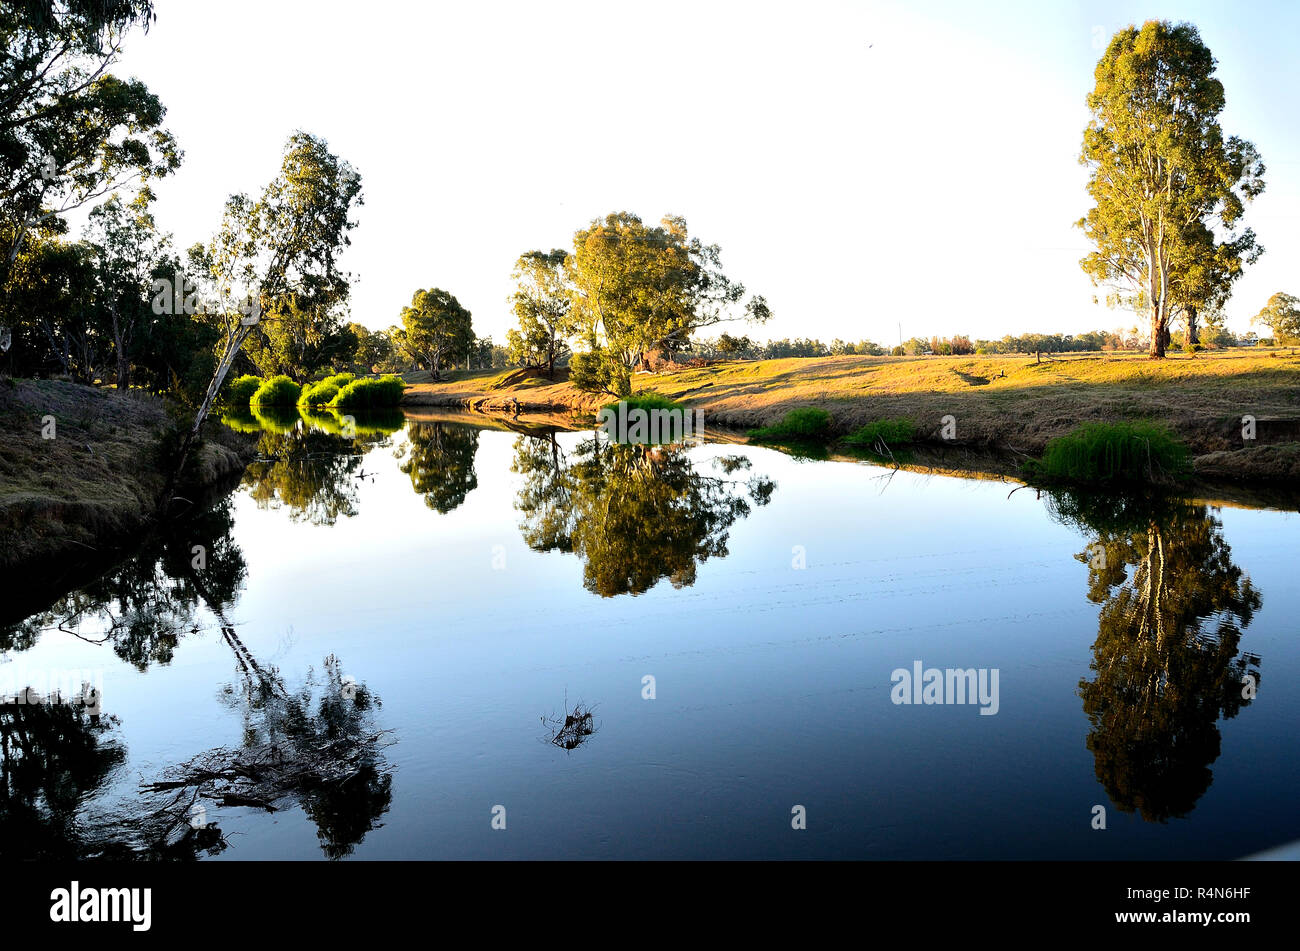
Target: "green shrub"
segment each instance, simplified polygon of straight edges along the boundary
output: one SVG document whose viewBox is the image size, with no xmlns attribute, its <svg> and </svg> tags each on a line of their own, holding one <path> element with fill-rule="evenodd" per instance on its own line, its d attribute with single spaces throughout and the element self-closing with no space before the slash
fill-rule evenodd
<svg viewBox="0 0 1300 951">
<path fill-rule="evenodd" d="M 301 389 L 298 384 L 288 377 L 283 375 L 278 375 L 262 382 L 258 389 L 253 394 L 250 401 L 251 408 L 255 410 L 267 407 L 294 407 L 297 403 Z"/>
<path fill-rule="evenodd" d="M 606 359 L 602 351 L 574 354 L 569 362 L 570 381 L 574 387 L 584 392 L 599 393 L 620 391 L 615 385 L 614 373 L 610 361 Z"/>
<path fill-rule="evenodd" d="M 1156 423 L 1137 421 L 1116 423 L 1089 423 L 1049 442 L 1040 460 L 1030 462 L 1025 468 L 1030 476 L 1041 481 L 1061 481 L 1081 483 L 1169 483 L 1185 475 L 1188 469 L 1188 449 L 1166 428 Z"/>
<path fill-rule="evenodd" d="M 329 404 L 339 392 L 340 386 L 336 384 L 330 379 L 326 379 L 304 386 L 298 400 L 298 405 L 310 407 L 325 406 Z"/>
<path fill-rule="evenodd" d="M 618 411 L 620 402 L 626 403 L 628 411 L 635 409 L 650 410 L 656 409 L 665 410 L 685 410 L 683 405 L 659 393 L 647 390 L 607 404 L 602 408 Z"/>
<path fill-rule="evenodd" d="M 258 376 L 246 374 L 228 382 L 223 390 L 221 404 L 235 410 L 248 410 L 252 396 L 262 386 L 262 381 Z"/>
<path fill-rule="evenodd" d="M 857 447 L 872 448 L 882 443 L 888 447 L 911 444 L 915 438 L 915 426 L 910 420 L 900 418 L 879 420 L 866 425 L 844 438 L 844 442 L 848 445 Z"/>
<path fill-rule="evenodd" d="M 378 378 L 367 378 L 357 379 L 344 385 L 329 404 L 330 408 L 345 409 L 394 408 L 399 405 L 405 386 L 403 380 L 396 375 L 388 374 Z"/>
<path fill-rule="evenodd" d="M 809 441 L 826 439 L 830 434 L 831 417 L 827 411 L 816 408 L 802 408 L 789 411 L 777 424 L 749 431 L 748 435 L 751 440 L 758 442 L 778 442 L 784 440 Z"/>
<path fill-rule="evenodd" d="M 325 377 L 321 382 L 331 384 L 340 389 L 347 384 L 352 382 L 357 379 L 356 375 L 350 372 L 344 372 Z"/>
</svg>

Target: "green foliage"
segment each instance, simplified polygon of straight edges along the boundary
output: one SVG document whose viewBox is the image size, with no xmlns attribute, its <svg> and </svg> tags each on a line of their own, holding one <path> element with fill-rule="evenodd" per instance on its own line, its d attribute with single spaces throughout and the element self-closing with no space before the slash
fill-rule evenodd
<svg viewBox="0 0 1300 951">
<path fill-rule="evenodd" d="M 355 359 L 367 372 L 375 372 L 394 368 L 395 349 L 392 339 L 386 331 L 371 331 L 363 325 L 355 322 L 347 324 L 347 328 L 357 340 Z"/>
<path fill-rule="evenodd" d="M 1216 62 L 1193 25 L 1150 20 L 1141 27 L 1129 26 L 1115 34 L 1095 70 L 1096 84 L 1087 101 L 1093 117 L 1084 133 L 1081 161 L 1091 170 L 1088 192 L 1096 204 L 1078 224 L 1097 249 L 1080 262 L 1095 284 L 1124 288 L 1112 301 L 1142 307 L 1149 312 L 1151 356 L 1163 357 L 1169 341 L 1169 324 L 1178 308 L 1208 307 L 1221 302 L 1244 264 L 1258 256 L 1252 231 L 1235 232 L 1247 202 L 1262 192 L 1264 166 L 1253 144 L 1236 137 L 1225 138 L 1218 118 L 1226 103 L 1222 84 L 1214 75 Z M 1226 236 L 1216 243 L 1216 232 Z"/>
<path fill-rule="evenodd" d="M 332 409 L 361 409 L 394 408 L 399 405 L 405 386 L 404 381 L 398 376 L 389 374 L 378 378 L 367 378 L 357 379 L 344 385 L 329 404 Z"/>
<path fill-rule="evenodd" d="M 298 401 L 298 406 L 315 407 L 328 405 L 339 393 L 340 387 L 327 379 L 306 385 L 302 389 Z"/>
<path fill-rule="evenodd" d="M 605 357 L 604 352 L 598 347 L 589 352 L 575 354 L 570 361 L 570 382 L 581 391 L 595 393 L 616 393 L 613 378 L 616 369 Z"/>
<path fill-rule="evenodd" d="M 915 426 L 910 419 L 884 419 L 867 424 L 844 438 L 843 442 L 847 445 L 871 449 L 882 443 L 887 447 L 892 447 L 909 444 L 914 441 L 916 432 Z"/>
<path fill-rule="evenodd" d="M 261 386 L 263 381 L 258 376 L 245 374 L 227 384 L 223 391 L 221 405 L 236 411 L 248 411 L 252 398 Z"/>
<path fill-rule="evenodd" d="M 607 365 L 603 389 L 623 397 L 631 393 L 631 374 L 638 362 L 652 349 L 683 350 L 694 331 L 730 318 L 729 310 L 744 296 L 744 286 L 729 279 L 721 270 L 719 247 L 688 236 L 685 219 L 666 215 L 658 227 L 647 227 L 637 216 L 623 211 L 592 221 L 588 228 L 575 233 L 571 272 L 573 288 L 574 315 L 592 343 L 591 354 Z M 752 322 L 766 322 L 772 315 L 761 297 L 751 298 L 744 315 Z"/>
<path fill-rule="evenodd" d="M 294 407 L 297 403 L 301 389 L 299 385 L 287 376 L 279 375 L 263 381 L 250 399 L 250 405 L 254 412 L 269 407 Z"/>
<path fill-rule="evenodd" d="M 748 436 L 754 442 L 808 441 L 824 440 L 830 437 L 831 419 L 830 414 L 824 410 L 810 407 L 791 410 L 777 424 L 748 431 Z"/>
<path fill-rule="evenodd" d="M 654 391 L 647 390 L 607 404 L 603 408 L 618 411 L 620 403 L 625 403 L 629 411 L 636 409 L 647 410 L 686 410 L 682 404 Z"/>
<path fill-rule="evenodd" d="M 475 343 L 470 311 L 461 306 L 453 294 L 437 288 L 416 290 L 411 303 L 401 311 L 402 328 L 395 342 L 410 355 L 423 363 L 432 372 L 434 380 L 438 380 L 443 361 L 464 359 Z"/>
<path fill-rule="evenodd" d="M 136 179 L 145 184 L 178 169 L 181 155 L 171 134 L 162 127 L 166 109 L 141 81 L 119 79 L 110 69 L 120 58 L 123 34 L 136 27 L 148 28 L 153 16 L 152 3 L 139 0 L 115 0 L 111 2 L 25 2 L 0 5 L 0 185 L 0 287 L 8 286 L 14 256 L 35 224 L 52 208 L 63 214 L 86 205 Z M 60 217 L 52 223 L 61 228 L 64 223 Z"/>
<path fill-rule="evenodd" d="M 512 306 L 518 321 L 518 328 L 507 332 L 507 357 L 510 363 L 522 366 L 547 366 L 548 377 L 553 378 L 555 363 L 571 353 L 568 341 L 577 331 L 579 326 L 571 310 L 572 301 L 569 283 L 570 257 L 561 248 L 547 252 L 534 250 L 520 256 L 512 276 L 516 284 L 516 290 L 512 297 Z"/>
<path fill-rule="evenodd" d="M 1300 298 L 1284 292 L 1278 292 L 1271 296 L 1265 306 L 1254 319 L 1254 322 L 1266 325 L 1271 328 L 1278 344 L 1290 346 L 1300 343 Z"/>
<path fill-rule="evenodd" d="M 315 301 L 312 295 L 295 293 L 288 296 L 276 309 L 272 319 L 261 321 L 244 346 L 244 352 L 263 377 L 284 374 L 304 379 L 323 370 L 352 365 L 357 353 L 358 341 L 356 333 L 342 321 L 342 303 L 336 298 Z"/>
<path fill-rule="evenodd" d="M 1188 449 L 1165 427 L 1156 423 L 1137 421 L 1116 423 L 1089 423 L 1049 442 L 1041 459 L 1027 464 L 1026 469 L 1029 476 L 1037 481 L 1050 482 L 1155 484 L 1171 482 L 1184 476 L 1188 469 Z"/>
</svg>

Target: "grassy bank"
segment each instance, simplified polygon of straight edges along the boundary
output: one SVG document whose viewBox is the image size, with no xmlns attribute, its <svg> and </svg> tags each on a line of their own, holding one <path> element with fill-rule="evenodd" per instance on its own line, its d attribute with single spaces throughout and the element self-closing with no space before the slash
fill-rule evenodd
<svg viewBox="0 0 1300 951">
<path fill-rule="evenodd" d="M 156 515 L 167 476 L 167 456 L 162 444 L 173 423 L 162 400 L 137 391 L 126 392 L 57 381 L 0 380 L 0 567 L 78 558 L 123 547 Z M 250 450 L 236 435 L 216 426 L 190 467 L 184 491 L 192 494 L 244 469 Z"/>
<path fill-rule="evenodd" d="M 707 425 L 751 429 L 777 425 L 790 410 L 815 406 L 830 413 L 832 435 L 844 437 L 882 420 L 911 422 L 917 443 L 947 444 L 1039 455 L 1051 441 L 1083 423 L 1149 420 L 1164 424 L 1189 450 L 1198 473 L 1203 466 L 1244 481 L 1285 479 L 1293 470 L 1290 455 L 1267 447 L 1300 442 L 1300 358 L 1287 350 L 1242 349 L 1173 356 L 1164 361 L 1151 361 L 1142 354 L 1069 354 L 1037 362 L 1033 356 L 941 357 L 838 357 L 721 363 L 705 368 L 636 375 L 635 390 L 649 389 L 703 412 Z M 580 393 L 564 380 L 553 382 L 517 371 L 459 372 L 435 385 L 411 376 L 403 406 L 454 406 L 508 413 L 517 399 L 522 410 L 589 414 L 610 398 Z M 1241 439 L 1242 416 L 1249 414 L 1258 420 L 1257 440 L 1249 445 Z M 955 439 L 942 439 L 943 417 L 954 417 Z"/>
</svg>

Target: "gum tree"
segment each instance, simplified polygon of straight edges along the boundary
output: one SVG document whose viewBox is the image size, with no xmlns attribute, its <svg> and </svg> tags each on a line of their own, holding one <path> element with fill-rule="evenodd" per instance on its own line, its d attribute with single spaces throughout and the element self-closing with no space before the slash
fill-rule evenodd
<svg viewBox="0 0 1300 951">
<path fill-rule="evenodd" d="M 475 341 L 470 314 L 451 293 L 437 288 L 416 290 L 411 303 L 401 311 L 402 332 L 395 341 L 411 356 L 428 367 L 435 381 L 439 380 L 442 361 L 449 358 L 454 360 L 466 356 Z"/>
<path fill-rule="evenodd" d="M 1246 203 L 1263 191 L 1264 166 L 1253 144 L 1235 136 L 1225 138 L 1218 119 L 1225 103 L 1223 84 L 1214 76 L 1215 60 L 1193 25 L 1150 20 L 1140 28 L 1131 26 L 1115 34 L 1095 70 L 1095 87 L 1086 100 L 1093 116 L 1085 132 L 1080 160 L 1090 171 L 1088 191 L 1095 204 L 1078 224 L 1097 248 L 1080 262 L 1096 286 L 1120 286 L 1129 299 L 1144 294 L 1151 332 L 1150 357 L 1164 358 L 1171 320 L 1182 306 L 1204 306 L 1205 291 L 1196 287 L 1203 278 L 1219 289 L 1244 257 L 1254 254 L 1253 234 L 1237 231 Z M 1191 272 L 1202 267 L 1201 279 Z M 1236 261 L 1221 261 L 1221 253 Z"/>
<path fill-rule="evenodd" d="M 361 204 L 361 180 L 352 167 L 332 153 L 323 139 L 298 131 L 287 142 L 280 172 L 256 201 L 242 193 L 228 198 L 221 228 L 209 246 L 191 248 L 189 261 L 204 295 L 200 312 L 222 331 L 221 357 L 181 448 L 180 466 L 198 434 L 238 353 L 262 321 L 275 321 L 294 313 L 326 314 L 349 298 L 351 277 L 339 267 L 338 256 L 350 243 L 349 233 L 357 224 L 350 215 L 354 206 Z M 155 299 L 155 307 L 180 307 L 182 302 L 164 299 L 171 294 L 164 289 Z"/>
<path fill-rule="evenodd" d="M 1175 309 L 1184 318 L 1186 326 L 1186 344 L 1190 347 L 1200 343 L 1200 326 L 1202 317 L 1221 313 L 1231 294 L 1233 285 L 1243 275 L 1245 265 L 1252 263 L 1263 253 L 1263 248 L 1257 244 L 1254 232 L 1250 228 L 1230 240 L 1216 241 L 1213 232 L 1203 225 L 1189 230 L 1173 274 L 1171 289 Z M 1166 326 L 1165 340 L 1166 346 L 1171 334 Z"/>
<path fill-rule="evenodd" d="M 1253 321 L 1271 327 L 1276 343 L 1290 345 L 1300 342 L 1300 298 L 1284 292 L 1278 292 L 1271 296 L 1265 306 L 1256 316 Z"/>
<path fill-rule="evenodd" d="M 620 212 L 595 221 L 575 234 L 572 272 L 573 311 L 589 343 L 589 353 L 575 357 L 575 372 L 590 366 L 590 372 L 574 373 L 577 385 L 600 389 L 621 397 L 631 394 L 631 374 L 647 352 L 655 348 L 674 349 L 686 345 L 693 332 L 733 318 L 732 308 L 744 297 L 745 287 L 722 273 L 719 247 L 689 236 L 684 218 L 666 216 L 657 227 L 648 227 L 634 214 Z M 765 300 L 756 294 L 745 306 L 744 317 L 755 323 L 767 322 L 771 315 Z"/>
<path fill-rule="evenodd" d="M 578 331 L 578 324 L 571 310 L 572 301 L 568 276 L 571 262 L 569 255 L 560 248 L 547 252 L 536 250 L 527 252 L 518 259 L 512 276 L 517 286 L 510 303 L 518 320 L 518 328 L 507 332 L 508 360 L 523 366 L 546 366 L 548 379 L 554 379 L 555 362 L 570 353 L 569 339 Z"/>
<path fill-rule="evenodd" d="M 176 170 L 182 157 L 171 134 L 162 127 L 166 110 L 156 96 L 140 81 L 119 79 L 109 71 L 120 56 L 124 36 L 137 27 L 146 31 L 154 16 L 150 0 L 17 0 L 0 5 L 0 290 L 0 323 L 7 323 L 17 304 L 12 298 L 14 272 L 24 247 L 32 237 L 51 238 L 66 231 L 63 215 L 94 202 L 135 180 L 143 184 Z"/>
<path fill-rule="evenodd" d="M 131 369 L 137 341 L 150 330 L 149 293 L 157 266 L 169 252 L 170 236 L 159 233 L 149 207 L 154 195 L 146 187 L 130 202 L 125 204 L 117 194 L 91 212 L 87 232 L 87 240 L 93 252 L 101 306 L 104 311 L 116 361 L 116 387 L 125 390 L 131 385 Z"/>
</svg>

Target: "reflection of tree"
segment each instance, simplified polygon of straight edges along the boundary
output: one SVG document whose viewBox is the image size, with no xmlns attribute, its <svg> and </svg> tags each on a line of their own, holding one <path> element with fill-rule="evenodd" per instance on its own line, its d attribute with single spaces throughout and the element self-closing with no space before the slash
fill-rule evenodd
<svg viewBox="0 0 1300 951">
<path fill-rule="evenodd" d="M 247 468 L 244 477 L 250 495 L 260 508 L 286 507 L 292 519 L 319 525 L 332 525 L 340 517 L 350 517 L 356 514 L 357 488 L 356 475 L 361 466 L 364 449 L 355 441 L 311 427 L 298 427 L 285 432 L 263 431 L 259 441 L 259 458 Z"/>
<path fill-rule="evenodd" d="M 1239 640 L 1261 604 L 1261 596 L 1231 559 L 1231 550 L 1222 537 L 1222 524 L 1205 505 L 1171 500 L 1141 504 L 1128 500 L 1098 502 L 1074 494 L 1057 493 L 1050 502 L 1058 517 L 1090 532 L 1095 540 L 1077 558 L 1089 565 L 1089 599 L 1102 605 L 1093 663 L 1094 679 L 1079 684 L 1085 710 L 1093 726 L 1087 744 L 1094 755 L 1096 772 L 1114 803 L 1124 811 L 1137 811 L 1150 822 L 1186 815 L 1213 781 L 1210 766 L 1220 754 L 1219 716 L 1232 717 L 1246 704 L 1246 677 L 1259 684 L 1258 657 L 1238 654 Z"/>
<path fill-rule="evenodd" d="M 236 655 L 243 677 L 242 688 L 226 687 L 226 701 L 241 710 L 244 720 L 243 743 L 238 747 L 212 749 L 166 771 L 161 778 L 144 786 L 154 824 L 162 826 L 168 835 L 187 827 L 196 807 L 208 801 L 216 806 L 247 806 L 273 811 L 298 804 L 315 824 L 323 851 L 332 859 L 348 855 L 391 805 L 392 774 L 383 757 L 384 733 L 373 726 L 373 712 L 381 703 L 366 687 L 342 676 L 337 658 L 327 656 L 320 680 L 312 673 L 296 691 L 287 690 L 278 672 L 258 664 L 223 617 L 223 636 Z"/>
<path fill-rule="evenodd" d="M 471 427 L 438 422 L 420 423 L 412 422 L 408 429 L 409 453 L 400 470 L 409 476 L 416 492 L 423 495 L 427 506 L 443 514 L 449 513 L 461 505 L 469 493 L 478 486 L 474 463 L 478 445 L 479 431 Z"/>
<path fill-rule="evenodd" d="M 261 508 L 286 507 L 292 519 L 325 526 L 356 514 L 357 482 L 362 476 L 362 459 L 369 448 L 382 443 L 404 423 L 400 410 L 356 410 L 343 415 L 336 411 L 269 407 L 255 413 L 230 413 L 223 417 L 224 424 L 242 430 L 260 432 L 258 459 L 245 470 L 244 480 L 250 495 Z"/>
<path fill-rule="evenodd" d="M 169 526 L 164 535 L 152 541 L 138 554 L 87 585 L 63 596 L 52 607 L 9 630 L 3 645 L 7 649 L 26 649 L 39 631 L 55 628 L 82 636 L 81 630 L 89 621 L 97 632 L 93 640 L 111 643 L 115 654 L 143 672 L 152 664 L 169 664 L 182 632 L 195 629 L 194 609 L 200 597 L 199 583 L 206 588 L 209 598 L 223 604 L 233 602 L 244 582 L 246 567 L 243 554 L 232 538 L 233 515 L 229 500 L 202 513 Z M 194 568 L 197 559 L 203 567 Z"/>
<path fill-rule="evenodd" d="M 287 803 L 300 806 L 316 825 L 323 850 L 332 858 L 348 854 L 391 804 L 391 777 L 382 755 L 383 735 L 371 722 L 379 701 L 367 688 L 341 676 L 336 659 L 327 657 L 322 680 L 310 674 L 304 686 L 289 692 L 278 672 L 259 663 L 239 638 L 226 613 L 244 583 L 247 565 L 233 537 L 230 501 L 178 525 L 135 558 L 65 598 L 43 614 L 9 630 L 8 649 L 25 649 L 44 631 L 54 626 L 93 642 L 110 644 L 119 656 L 143 670 L 153 663 L 168 663 L 182 630 L 193 627 L 200 604 L 214 615 L 243 675 L 243 689 L 229 688 L 224 696 L 243 707 L 243 741 L 238 747 L 213 749 L 166 771 L 136 794 L 108 808 L 98 801 L 93 822 L 84 813 L 125 753 L 110 735 L 117 720 L 93 715 L 83 704 L 0 704 L 0 847 L 28 857 L 188 859 L 227 848 L 215 823 L 192 823 L 193 809 L 204 802 L 278 809 Z M 98 632 L 93 638 L 83 632 L 92 625 Z"/>
<path fill-rule="evenodd" d="M 113 735 L 117 721 L 111 717 L 93 715 L 85 705 L 69 703 L 0 703 L 0 851 L 13 858 L 75 858 L 83 855 L 88 845 L 87 831 L 77 816 L 82 802 L 96 792 L 125 757 L 125 750 Z"/>
<path fill-rule="evenodd" d="M 561 452 L 553 435 L 545 437 L 522 436 L 516 441 L 514 471 L 524 477 L 515 505 L 525 518 L 521 528 L 526 542 L 536 550 L 574 551 L 585 559 L 584 586 L 603 596 L 645 592 L 665 576 L 678 588 L 695 582 L 697 565 L 712 556 L 725 557 L 730 525 L 749 514 L 751 504 L 765 505 L 775 486 L 768 478 L 755 476 L 744 483 L 697 471 L 685 449 L 659 446 L 620 445 L 594 437 L 584 438 L 575 448 L 571 460 Z M 726 475 L 749 466 L 742 456 L 716 460 L 714 465 Z"/>
</svg>

